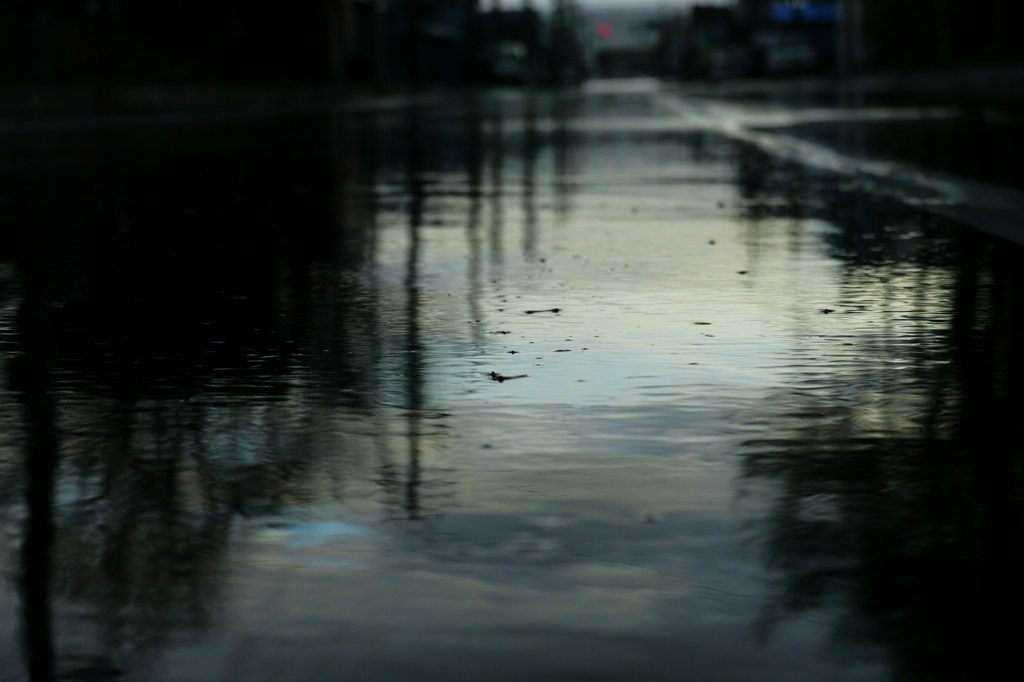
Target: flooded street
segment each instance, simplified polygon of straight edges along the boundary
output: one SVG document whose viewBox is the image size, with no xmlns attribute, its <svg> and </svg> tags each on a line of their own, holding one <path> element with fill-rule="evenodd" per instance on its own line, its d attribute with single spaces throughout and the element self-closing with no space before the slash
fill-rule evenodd
<svg viewBox="0 0 1024 682">
<path fill-rule="evenodd" d="M 1013 158 L 985 173 L 935 149 L 944 175 L 960 169 L 966 183 L 937 185 L 922 174 L 891 176 L 798 147 L 777 148 L 765 119 L 732 126 L 721 111 L 646 80 L 531 93 L 509 90 L 377 100 L 335 113 L 6 133 L 0 145 L 0 680 L 265 681 L 578 680 L 841 681 L 981 679 L 981 667 L 1011 660 L 1016 629 L 999 627 L 997 613 L 1020 603 L 1024 247 L 995 236 L 1017 221 Z M 935 110 L 938 138 L 963 151 L 959 113 Z M 894 157 L 922 164 L 907 149 L 934 149 L 878 122 L 870 128 L 903 141 Z M 831 134 L 820 119 L 797 122 L 801 139 L 827 140 Z M 864 129 L 832 110 L 843 131 Z"/>
</svg>

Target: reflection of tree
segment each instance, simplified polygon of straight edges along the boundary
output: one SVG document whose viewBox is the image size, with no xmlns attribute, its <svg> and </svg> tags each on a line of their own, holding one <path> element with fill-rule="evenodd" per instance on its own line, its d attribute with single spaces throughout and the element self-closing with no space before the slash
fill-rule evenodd
<svg viewBox="0 0 1024 682">
<path fill-rule="evenodd" d="M 527 257 L 532 257 L 536 254 L 537 244 L 536 185 L 535 181 L 537 161 L 541 148 L 541 139 L 537 126 L 537 101 L 535 96 L 528 96 L 524 103 L 523 121 L 524 125 L 522 147 L 522 201 L 524 221 L 522 246 L 523 254 Z"/>
<path fill-rule="evenodd" d="M 503 201 L 506 190 L 504 175 L 506 160 L 506 133 L 504 127 L 505 112 L 496 103 L 488 108 L 487 129 L 488 127 L 487 145 L 489 153 L 490 170 L 490 229 L 488 233 L 488 244 L 492 266 L 499 269 L 503 264 L 503 234 L 505 226 Z"/>
<path fill-rule="evenodd" d="M 23 414 L 13 390 L 15 382 L 9 371 L 10 360 L 13 356 L 18 344 L 17 340 L 12 338 L 15 333 L 20 305 L 19 298 L 12 282 L 6 280 L 7 270 L 0 264 L 0 514 L 5 508 L 18 503 L 24 475 L 19 456 L 23 445 Z"/>
<path fill-rule="evenodd" d="M 52 373 L 56 348 L 46 296 L 46 280 L 39 272 L 40 262 L 33 243 L 26 264 L 26 283 L 20 318 L 21 352 L 11 373 L 23 399 L 26 437 L 25 468 L 25 521 L 22 540 L 22 568 L 21 579 L 23 636 L 27 672 L 32 682 L 47 682 L 54 679 L 54 637 L 51 610 L 52 601 L 51 582 L 52 564 L 50 552 L 54 537 L 53 501 L 58 453 L 56 429 L 55 404 L 52 393 Z"/>
<path fill-rule="evenodd" d="M 565 220 L 572 208 L 572 200 L 577 181 L 574 175 L 576 171 L 576 162 L 573 135 L 570 129 L 573 117 L 577 115 L 581 102 L 580 96 L 569 92 L 558 92 L 549 99 L 550 109 L 549 113 L 554 122 L 554 129 L 551 138 L 554 156 L 554 164 L 553 187 L 555 195 L 554 210 L 556 220 L 560 222 Z"/>
<path fill-rule="evenodd" d="M 976 679 L 1013 655 L 1012 632 L 995 623 L 1003 605 L 1019 606 L 1024 510 L 1024 453 L 1020 445 L 1024 430 L 1020 419 L 1022 360 L 1014 351 L 1024 340 L 1018 307 L 1024 293 L 1024 281 L 1017 272 L 1019 250 L 964 233 L 952 252 L 964 254 L 952 272 L 954 297 L 893 296 L 884 278 L 860 276 L 864 264 L 851 259 L 848 296 L 858 295 L 883 308 L 890 325 L 865 335 L 846 356 L 829 357 L 828 380 L 819 376 L 804 389 L 771 401 L 776 407 L 760 418 L 772 426 L 772 438 L 745 443 L 744 472 L 748 480 L 772 480 L 776 494 L 765 528 L 765 552 L 775 577 L 772 596 L 760 626 L 765 637 L 785 617 L 821 609 L 839 613 L 833 626 L 836 645 L 877 644 L 888 651 L 895 680 Z M 928 277 L 933 254 L 919 254 L 918 277 Z"/>
<path fill-rule="evenodd" d="M 373 403 L 382 383 L 379 363 L 381 327 L 372 280 L 357 275 L 373 252 L 359 209 L 367 165 L 353 164 L 349 154 L 372 159 L 372 136 L 359 136 L 360 147 L 324 144 L 329 131 L 320 120 L 299 126 L 243 124 L 224 130 L 130 131 L 39 142 L 50 165 L 30 186 L 19 223 L 22 303 L 14 335 L 0 328 L 5 370 L 24 406 L 22 419 L 0 421 L 20 453 L 3 443 L 4 481 L 23 485 L 24 499 L 0 497 L 0 513 L 25 517 L 20 558 L 26 672 L 37 681 L 64 675 L 108 679 L 155 653 L 174 635 L 206 628 L 216 610 L 234 540 L 251 519 L 284 516 L 335 495 L 353 460 L 337 454 L 346 441 L 325 429 L 340 407 L 358 413 Z M 24 457 L 24 474 L 8 469 Z"/>
<path fill-rule="evenodd" d="M 63 659 L 102 652 L 101 658 L 128 660 L 154 650 L 175 633 L 192 632 L 208 627 L 211 613 L 218 607 L 234 513 L 201 507 L 191 508 L 184 501 L 196 492 L 188 479 L 189 460 L 174 458 L 155 466 L 122 462 L 125 472 L 107 472 L 103 492 L 94 497 L 76 500 L 61 510 L 60 535 L 56 549 L 57 591 L 78 610 L 87 605 L 90 624 L 73 626 L 79 638 L 76 645 L 88 647 L 85 652 L 70 648 L 63 652 Z"/>
<path fill-rule="evenodd" d="M 480 234 L 489 199 L 493 218 L 506 209 L 508 170 L 522 155 L 523 255 L 530 256 L 537 243 L 534 175 L 546 145 L 555 145 L 557 199 L 567 211 L 574 160 L 567 120 L 572 106 L 555 104 L 561 132 L 549 139 L 537 123 L 537 103 L 527 105 L 523 140 L 501 100 L 469 95 L 458 127 L 435 126 L 435 109 L 414 107 L 395 116 L 303 119 L 299 122 L 243 122 L 228 126 L 134 129 L 36 142 L 47 167 L 25 186 L 26 201 L 16 207 L 19 231 L 35 237 L 33 258 L 48 286 L 36 306 L 56 342 L 50 359 L 52 392 L 40 374 L 20 373 L 18 415 L 0 414 L 0 426 L 13 440 L 0 444 L 0 514 L 20 520 L 30 506 L 20 561 L 25 567 L 26 638 L 41 652 L 38 680 L 72 672 L 105 680 L 155 657 L 178 636 L 198 632 L 214 623 L 237 544 L 249 528 L 283 522 L 340 498 L 346 485 L 381 485 L 371 492 L 402 520 L 430 518 L 449 492 L 429 465 L 436 427 L 428 389 L 433 319 L 424 314 L 432 293 L 422 288 L 438 170 L 465 176 L 470 302 L 480 312 L 487 236 Z M 398 196 L 404 249 L 395 280 L 381 257 L 395 233 L 386 222 Z M 45 435 L 61 437 L 51 472 L 45 458 L 21 459 Z M 26 385 L 52 399 L 52 419 L 28 414 Z M 4 375 L 17 365 L 9 336 L 0 317 Z M 490 239 L 493 256 L 507 226 L 498 220 Z M 34 441 L 27 436 L 30 420 L 49 429 Z M 21 335 L 29 330 L 23 314 L 12 324 Z M 10 297 L 24 307 L 21 280 Z M 386 194 L 384 178 L 396 178 L 394 195 Z M 23 244 L 17 258 L 30 258 Z"/>
<path fill-rule="evenodd" d="M 482 274 L 480 226 L 480 218 L 483 195 L 483 167 L 486 153 L 484 144 L 483 125 L 483 115 L 481 109 L 481 97 L 471 94 L 466 105 L 466 152 L 467 214 L 466 223 L 468 299 L 470 319 L 475 320 L 482 319 L 481 297 L 482 293 Z M 481 345 L 483 331 L 480 325 L 473 325 L 474 342 Z"/>
<path fill-rule="evenodd" d="M 423 470 L 420 436 L 422 411 L 424 407 L 423 382 L 423 345 L 421 339 L 421 308 L 419 275 L 421 252 L 421 229 L 423 225 L 426 200 L 426 195 L 422 175 L 424 162 L 421 113 L 417 107 L 411 107 L 408 113 L 408 122 L 410 146 L 407 157 L 407 177 L 409 246 L 405 275 L 406 311 L 405 357 L 407 431 L 408 453 L 402 506 L 408 520 L 418 520 L 422 514 L 420 492 L 423 476 Z"/>
<path fill-rule="evenodd" d="M 918 264 L 924 266 L 949 265 L 951 252 L 947 241 L 955 232 L 949 224 L 871 192 L 871 181 L 809 168 L 793 161 L 779 158 L 749 145 L 739 145 L 736 182 L 742 198 L 741 215 L 745 222 L 745 243 L 754 256 L 761 247 L 763 221 L 776 220 L 790 223 L 790 248 L 799 248 L 801 232 L 808 220 L 820 220 L 841 228 L 825 235 L 831 254 L 842 261 L 870 268 L 903 264 Z"/>
</svg>

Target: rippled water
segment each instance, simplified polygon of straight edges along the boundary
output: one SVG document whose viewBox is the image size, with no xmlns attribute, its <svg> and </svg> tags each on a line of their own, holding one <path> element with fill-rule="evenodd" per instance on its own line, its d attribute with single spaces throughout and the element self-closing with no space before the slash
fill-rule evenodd
<svg viewBox="0 0 1024 682">
<path fill-rule="evenodd" d="M 533 94 L 500 92 L 331 116 L 8 136 L 0 149 L 0 357 L 0 567 L 0 670 L 11 679 L 252 680 L 968 680 L 1006 636 L 977 628 L 1018 593 L 1021 504 L 1021 249 L 902 206 L 863 179 L 807 169 L 688 123 L 655 89 L 644 86 Z"/>
</svg>

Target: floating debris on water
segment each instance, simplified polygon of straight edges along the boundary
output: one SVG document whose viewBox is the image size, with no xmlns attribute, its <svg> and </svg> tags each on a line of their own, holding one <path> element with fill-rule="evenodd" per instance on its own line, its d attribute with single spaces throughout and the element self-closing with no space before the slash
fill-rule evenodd
<svg viewBox="0 0 1024 682">
<path fill-rule="evenodd" d="M 507 376 L 493 371 L 488 373 L 489 378 L 494 381 L 501 383 L 505 381 L 523 378 L 525 378 L 529 375 L 522 374 L 522 375 Z"/>
</svg>

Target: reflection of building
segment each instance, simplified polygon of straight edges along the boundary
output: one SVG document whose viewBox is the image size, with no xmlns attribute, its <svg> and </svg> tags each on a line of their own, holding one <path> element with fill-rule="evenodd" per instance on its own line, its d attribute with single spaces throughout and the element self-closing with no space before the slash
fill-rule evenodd
<svg viewBox="0 0 1024 682">
<path fill-rule="evenodd" d="M 580 104 L 572 94 L 515 98 L 471 94 L 452 103 L 453 118 L 431 119 L 433 107 L 388 114 L 233 121 L 225 125 L 113 127 L 107 132 L 32 136 L 16 150 L 5 149 L 0 174 L 13 193 L 3 209 L 15 234 L 0 233 L 0 535 L 0 573 L 15 579 L 32 607 L 36 631 L 15 625 L 30 609 L 15 612 L 0 598 L 0 654 L 15 632 L 47 648 L 54 674 L 29 679 L 146 679 L 154 657 L 185 655 L 221 637 L 224 584 L 232 598 L 259 548 L 300 546 L 341 523 L 312 520 L 351 502 L 357 510 L 377 499 L 390 520 L 430 519 L 457 493 L 449 468 L 437 465 L 451 447 L 436 399 L 435 341 L 439 328 L 469 356 L 491 335 L 465 336 L 456 297 L 437 299 L 427 290 L 436 256 L 420 246 L 440 220 L 465 226 L 468 303 L 479 320 L 489 315 L 489 261 L 516 232 L 513 221 L 499 221 L 503 212 L 523 211 L 523 255 L 543 244 L 536 203 L 554 199 L 554 210 L 567 210 L 575 189 L 576 160 L 567 126 Z M 11 388 L 24 330 L 22 261 L 35 254 L 48 265 L 47 286 L 63 304 L 52 307 L 49 342 L 26 347 L 51 349 L 62 378 L 48 395 L 60 406 L 47 430 L 60 436 L 59 484 L 36 509 L 51 510 L 57 539 L 26 564 L 21 539 L 46 523 L 25 523 L 25 470 L 44 468 L 25 448 L 25 401 Z M 0 668 L 16 677 L 17 656 L 10 654 Z M 405 225 L 410 239 L 394 239 L 395 225 Z M 2 597 L 15 592 L 1 579 Z"/>
</svg>

